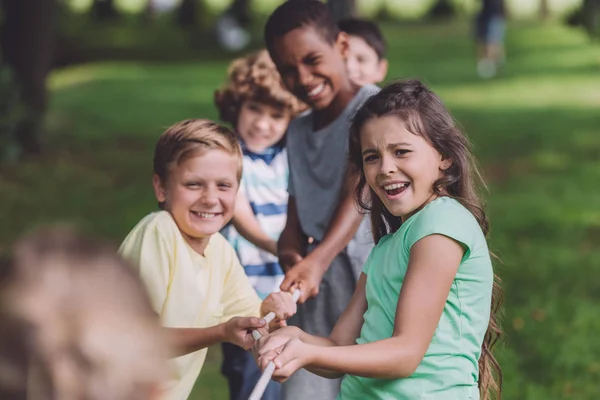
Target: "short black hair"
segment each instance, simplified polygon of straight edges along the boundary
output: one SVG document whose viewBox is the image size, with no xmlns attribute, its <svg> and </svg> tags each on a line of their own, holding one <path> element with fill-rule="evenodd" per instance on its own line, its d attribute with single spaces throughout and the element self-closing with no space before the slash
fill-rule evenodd
<svg viewBox="0 0 600 400">
<path fill-rule="evenodd" d="M 312 27 L 322 36 L 324 40 L 333 45 L 336 41 L 340 31 L 331 14 L 327 5 L 319 0 L 288 0 L 278 7 L 269 17 L 265 26 L 264 33 L 264 38 L 266 46 L 270 54 L 273 55 L 273 42 L 275 38 L 284 36 L 291 31 L 303 27 Z"/>
<path fill-rule="evenodd" d="M 380 29 L 376 23 L 368 20 L 357 18 L 347 18 L 339 21 L 338 26 L 341 31 L 353 36 L 357 36 L 363 39 L 377 54 L 380 60 L 385 58 L 387 49 L 386 43 Z"/>
</svg>

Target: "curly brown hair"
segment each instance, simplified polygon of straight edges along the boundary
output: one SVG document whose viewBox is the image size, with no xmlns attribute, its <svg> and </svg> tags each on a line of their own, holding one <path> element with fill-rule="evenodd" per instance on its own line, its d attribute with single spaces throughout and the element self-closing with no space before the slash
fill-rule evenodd
<svg viewBox="0 0 600 400">
<path fill-rule="evenodd" d="M 261 50 L 245 57 L 236 59 L 230 64 L 226 81 L 222 87 L 215 92 L 214 100 L 222 121 L 229 122 L 235 127 L 243 101 L 251 100 L 271 105 L 288 111 L 291 118 L 306 109 L 306 105 L 299 100 L 284 87 L 280 75 L 266 50 Z"/>
</svg>

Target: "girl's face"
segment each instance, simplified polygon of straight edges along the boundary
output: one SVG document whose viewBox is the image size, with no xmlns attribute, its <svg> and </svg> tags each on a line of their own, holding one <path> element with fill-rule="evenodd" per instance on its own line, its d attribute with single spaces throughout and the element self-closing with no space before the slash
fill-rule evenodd
<svg viewBox="0 0 600 400">
<path fill-rule="evenodd" d="M 289 91 L 312 108 L 316 110 L 322 110 L 328 107 L 335 99 L 341 87 L 348 78 L 346 72 L 345 60 L 348 48 L 348 36 L 344 33 L 340 33 L 336 42 L 332 45 L 314 28 L 310 26 L 295 29 L 280 37 L 275 38 L 273 42 L 273 59 L 285 85 Z"/>
<path fill-rule="evenodd" d="M 249 150 L 256 153 L 261 153 L 281 140 L 287 128 L 290 118 L 289 112 L 265 103 L 251 100 L 245 100 L 242 105 L 238 117 L 236 129 L 241 138 Z"/>
<path fill-rule="evenodd" d="M 393 116 L 371 118 L 365 123 L 360 131 L 360 135 L 363 164 L 363 169 L 367 183 L 380 199 L 384 205 L 393 215 L 401 217 L 403 221 L 411 216 L 435 198 L 433 190 L 435 181 L 442 177 L 443 171 L 451 165 L 450 160 L 444 160 L 439 152 L 422 137 L 409 132 L 401 120 Z"/>
<path fill-rule="evenodd" d="M 239 185 L 237 176 L 239 164 L 238 157 L 219 149 L 206 149 L 170 168 L 167 182 L 162 182 L 158 176 L 154 175 L 154 188 L 158 202 L 165 202 L 165 210 L 171 213 L 179 229 L 190 246 L 199 253 L 203 254 L 211 236 L 221 230 L 233 216 L 236 195 Z"/>
</svg>

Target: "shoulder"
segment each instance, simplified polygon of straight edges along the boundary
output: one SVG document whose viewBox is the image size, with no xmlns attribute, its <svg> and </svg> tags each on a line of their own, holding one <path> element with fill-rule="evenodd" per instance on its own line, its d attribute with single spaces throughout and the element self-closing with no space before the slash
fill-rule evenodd
<svg viewBox="0 0 600 400">
<path fill-rule="evenodd" d="M 298 133 L 307 132 L 311 130 L 312 124 L 312 110 L 307 110 L 307 111 L 295 117 L 289 124 L 287 129 L 286 140 L 288 144 L 292 141 L 293 142 L 297 136 Z"/>
<path fill-rule="evenodd" d="M 157 211 L 149 214 L 140 220 L 125 238 L 121 246 L 121 250 L 127 247 L 138 246 L 142 243 L 151 240 L 158 243 L 166 243 L 173 242 L 177 237 L 182 236 L 174 220 L 169 212 L 165 211 Z"/>
<path fill-rule="evenodd" d="M 406 222 L 407 226 L 405 237 L 405 242 L 409 250 L 418 240 L 428 235 L 439 234 L 449 237 L 463 244 L 468 248 L 472 248 L 480 241 L 486 241 L 483 233 L 476 219 L 469 210 L 456 200 L 449 197 L 441 197 L 431 202 L 422 210 Z"/>
</svg>

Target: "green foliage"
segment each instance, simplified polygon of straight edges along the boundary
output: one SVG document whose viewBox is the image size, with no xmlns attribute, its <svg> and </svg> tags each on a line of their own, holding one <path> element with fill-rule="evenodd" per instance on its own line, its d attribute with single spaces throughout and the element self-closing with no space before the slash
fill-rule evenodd
<svg viewBox="0 0 600 400">
<path fill-rule="evenodd" d="M 600 345 L 596 338 L 600 325 L 600 251 L 597 245 L 600 241 L 600 176 L 599 71 L 598 46 L 590 43 L 583 32 L 551 24 L 511 24 L 508 28 L 508 64 L 496 80 L 482 81 L 476 78 L 470 25 L 460 22 L 404 26 L 394 23 L 383 26 L 390 43 L 390 77 L 421 77 L 439 93 L 471 138 L 489 184 L 488 209 L 492 225 L 490 245 L 503 261 L 495 266 L 504 282 L 506 342 L 498 354 L 505 376 L 505 400 L 594 400 L 600 397 Z M 205 58 L 203 62 L 169 63 L 98 63 L 56 71 L 50 81 L 52 99 L 47 125 L 50 132 L 48 153 L 42 158 L 0 168 L 0 206 L 3 210 L 0 243 L 6 244 L 37 225 L 65 219 L 118 243 L 141 217 L 156 207 L 151 188 L 151 162 L 154 142 L 163 129 L 175 121 L 194 116 L 217 118 L 211 97 L 225 75 L 227 62 Z M 212 349 L 192 399 L 215 400 L 226 398 L 226 383 L 219 374 L 219 352 Z M 174 36 L 165 36 L 155 42 L 154 52 L 170 54 Z M 175 58 L 194 58 L 187 53 Z"/>
</svg>

